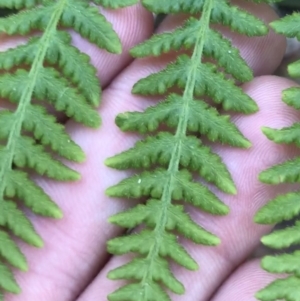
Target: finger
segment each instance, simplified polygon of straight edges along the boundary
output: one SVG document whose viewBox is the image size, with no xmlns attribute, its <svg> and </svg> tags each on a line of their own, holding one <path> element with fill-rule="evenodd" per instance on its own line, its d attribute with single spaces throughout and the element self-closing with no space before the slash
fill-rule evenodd
<svg viewBox="0 0 300 301">
<path fill-rule="evenodd" d="M 240 266 L 225 282 L 217 291 L 211 301 L 241 301 L 257 301 L 255 294 L 261 289 L 276 279 L 274 274 L 270 274 L 261 269 L 259 260 L 252 260 Z M 194 299 L 197 301 L 199 299 Z"/>
</svg>

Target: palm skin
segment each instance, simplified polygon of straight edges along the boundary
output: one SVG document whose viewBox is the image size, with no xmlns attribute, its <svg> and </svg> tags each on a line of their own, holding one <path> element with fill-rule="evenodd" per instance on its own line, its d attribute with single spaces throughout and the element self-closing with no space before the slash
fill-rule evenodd
<svg viewBox="0 0 300 301">
<path fill-rule="evenodd" d="M 88 160 L 82 164 L 68 164 L 81 173 L 82 179 L 75 183 L 60 183 L 37 178 L 38 182 L 63 210 L 65 218 L 55 221 L 31 215 L 36 231 L 44 238 L 45 246 L 41 251 L 25 245 L 21 247 L 28 259 L 30 268 L 29 273 L 16 273 L 17 280 L 23 290 L 21 296 L 7 295 L 5 300 L 10 301 L 74 301 L 107 300 L 107 295 L 120 286 L 119 282 L 110 281 L 106 277 L 108 271 L 124 262 L 126 258 L 110 257 L 106 250 L 106 241 L 124 231 L 106 222 L 108 217 L 128 207 L 132 202 L 105 197 L 104 190 L 125 177 L 126 173 L 107 168 L 103 163 L 105 159 L 130 147 L 138 137 L 135 135 L 122 133 L 114 123 L 115 115 L 125 111 L 140 110 L 151 104 L 153 100 L 131 95 L 131 88 L 138 79 L 160 69 L 172 59 L 172 55 L 133 61 L 129 57 L 128 50 L 151 35 L 153 30 L 153 16 L 139 5 L 114 12 L 108 10 L 104 12 L 120 36 L 123 44 L 123 54 L 119 56 L 110 55 L 85 42 L 77 35 L 73 34 L 73 43 L 90 56 L 97 69 L 104 91 L 100 111 L 102 118 L 102 127 L 97 130 L 87 129 L 71 121 L 66 121 L 66 127 L 71 136 L 85 151 Z M 238 195 L 230 196 L 215 191 L 231 210 L 227 217 L 211 217 L 195 210 L 189 210 L 193 219 L 220 237 L 223 242 L 217 247 L 204 247 L 184 242 L 185 246 L 200 266 L 200 271 L 192 272 L 174 266 L 173 270 L 186 287 L 186 294 L 182 296 L 172 296 L 172 301 L 216 301 L 255 300 L 254 293 L 272 280 L 273 276 L 261 271 L 258 260 L 243 263 L 259 242 L 261 236 L 270 230 L 269 227 L 254 225 L 253 218 L 255 211 L 278 193 L 278 189 L 259 183 L 257 176 L 259 172 L 270 166 L 283 161 L 296 152 L 293 148 L 276 145 L 268 140 L 259 129 L 263 126 L 278 128 L 289 125 L 297 120 L 297 113 L 281 101 L 281 90 L 296 84 L 288 80 L 271 75 L 281 62 L 285 49 L 285 39 L 271 32 L 267 37 L 257 38 L 248 38 L 232 33 L 225 29 L 220 30 L 231 39 L 254 72 L 255 78 L 252 82 L 243 85 L 243 89 L 259 104 L 260 112 L 250 116 L 233 115 L 232 119 L 243 133 L 252 143 L 252 148 L 248 150 L 234 149 L 214 144 L 213 149 L 221 156 L 228 167 L 237 185 Z M 266 5 L 257 5 L 237 0 L 237 4 L 269 22 L 277 18 L 272 9 Z M 159 31 L 169 30 L 181 24 L 184 17 L 169 16 L 160 26 Z M 19 42 L 10 38 L 4 38 L 2 42 L 2 49 Z M 290 187 L 282 186 L 281 191 Z"/>
</svg>

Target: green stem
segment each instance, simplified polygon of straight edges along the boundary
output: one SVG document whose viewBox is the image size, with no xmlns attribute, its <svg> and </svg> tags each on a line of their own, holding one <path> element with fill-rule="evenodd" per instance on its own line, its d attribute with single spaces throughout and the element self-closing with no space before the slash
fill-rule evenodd
<svg viewBox="0 0 300 301">
<path fill-rule="evenodd" d="M 30 105 L 34 90 L 38 76 L 43 67 L 44 62 L 48 47 L 56 32 L 57 26 L 68 0 L 60 0 L 54 8 L 53 13 L 43 35 L 40 40 L 40 47 L 31 67 L 30 71 L 28 75 L 28 83 L 23 92 L 21 96 L 17 110 L 14 113 L 15 117 L 14 122 L 11 129 L 6 146 L 2 151 L 5 155 L 2 158 L 0 173 L 0 201 L 3 200 L 6 183 L 5 180 L 5 174 L 12 169 L 13 160 L 15 153 L 17 142 L 21 136 L 22 130 L 22 125 L 26 114 L 26 110 Z"/>
<path fill-rule="evenodd" d="M 177 142 L 170 160 L 168 171 L 169 178 L 164 189 L 161 199 L 162 204 L 161 213 L 158 220 L 159 220 L 154 230 L 155 234 L 155 242 L 150 251 L 147 257 L 149 263 L 149 267 L 141 282 L 142 287 L 144 288 L 143 301 L 148 301 L 147 284 L 152 281 L 152 276 L 153 264 L 159 255 L 159 249 L 161 245 L 163 233 L 164 233 L 168 217 L 168 210 L 172 202 L 172 194 L 174 187 L 174 175 L 179 171 L 180 165 L 180 160 L 182 153 L 182 139 L 186 136 L 188 121 L 188 116 L 189 106 L 193 99 L 196 81 L 197 69 L 201 63 L 203 53 L 205 38 L 209 28 L 210 22 L 211 12 L 213 8 L 213 0 L 206 0 L 203 9 L 201 20 L 199 22 L 200 28 L 193 54 L 191 58 L 191 70 L 190 70 L 183 96 L 182 112 L 175 136 L 177 138 Z"/>
</svg>

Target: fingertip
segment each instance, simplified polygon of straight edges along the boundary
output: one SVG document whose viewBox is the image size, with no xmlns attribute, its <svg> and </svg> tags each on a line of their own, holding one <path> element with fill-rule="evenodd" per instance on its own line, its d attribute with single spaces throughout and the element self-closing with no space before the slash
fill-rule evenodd
<svg viewBox="0 0 300 301">
<path fill-rule="evenodd" d="M 260 266 L 260 259 L 254 259 L 244 264 L 237 269 L 224 283 L 218 290 L 212 299 L 212 301 L 241 301 L 239 300 L 248 301 L 257 301 L 255 296 L 258 291 L 262 288 L 267 285 L 277 277 L 262 270 Z"/>
</svg>

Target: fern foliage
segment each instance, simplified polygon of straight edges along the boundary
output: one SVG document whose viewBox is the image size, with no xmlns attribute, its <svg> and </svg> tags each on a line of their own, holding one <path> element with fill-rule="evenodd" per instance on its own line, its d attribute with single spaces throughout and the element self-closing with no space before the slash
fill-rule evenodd
<svg viewBox="0 0 300 301">
<path fill-rule="evenodd" d="M 143 0 L 142 4 L 153 13 L 178 14 L 184 12 L 198 15 L 202 17 L 190 17 L 184 25 L 171 32 L 158 34 L 130 50 L 133 56 L 139 58 L 151 56 L 158 56 L 173 50 L 188 49 L 193 55 L 180 54 L 162 70 L 138 81 L 133 88 L 133 93 L 146 96 L 151 95 L 161 95 L 161 101 L 141 112 L 127 112 L 116 116 L 116 123 L 122 131 L 132 131 L 145 135 L 144 139 L 138 142 L 131 148 L 106 160 L 107 166 L 122 170 L 135 168 L 134 175 L 107 189 L 107 196 L 131 199 L 145 198 L 146 202 L 111 217 L 109 221 L 119 226 L 131 229 L 139 226 L 139 231 L 125 236 L 114 238 L 108 242 L 108 249 L 110 253 L 117 255 L 132 253 L 136 254 L 130 262 L 109 272 L 108 277 L 115 280 L 124 279 L 130 282 L 109 295 L 109 301 L 171 301 L 168 290 L 176 294 L 184 294 L 185 290 L 183 285 L 170 270 L 169 259 L 190 270 L 198 270 L 198 264 L 179 242 L 178 234 L 198 244 L 212 246 L 220 244 L 220 239 L 193 221 L 186 209 L 186 205 L 193 206 L 212 215 L 226 215 L 230 210 L 206 185 L 197 181 L 195 175 L 200 175 L 204 181 L 209 182 L 225 193 L 236 194 L 236 188 L 229 172 L 219 156 L 201 140 L 203 136 L 212 142 L 243 148 L 249 148 L 251 144 L 231 121 L 229 115 L 221 115 L 219 111 L 204 100 L 208 98 L 225 110 L 249 114 L 257 111 L 257 104 L 237 86 L 236 81 L 245 82 L 252 79 L 252 72 L 240 55 L 238 50 L 211 25 L 215 23 L 227 25 L 233 30 L 248 36 L 263 36 L 269 31 L 264 23 L 256 17 L 224 0 Z"/>
<path fill-rule="evenodd" d="M 28 175 L 33 172 L 46 177 L 61 181 L 74 181 L 80 178 L 79 174 L 60 162 L 59 157 L 81 163 L 86 156 L 77 144 L 72 141 L 62 125 L 58 123 L 55 117 L 46 111 L 41 101 L 47 101 L 58 111 L 64 112 L 67 116 L 88 127 L 99 127 L 100 118 L 95 110 L 101 100 L 101 90 L 99 81 L 96 75 L 96 69 L 91 65 L 89 57 L 81 52 L 71 44 L 71 35 L 65 30 L 71 28 L 92 43 L 112 53 L 121 53 L 121 43 L 112 26 L 92 3 L 111 8 L 123 7 L 138 2 L 134 0 L 123 1 L 105 0 L 101 1 L 67 0 L 48 1 L 44 0 L 0 0 L 0 7 L 19 10 L 18 12 L 0 20 L 0 31 L 8 35 L 26 35 L 35 31 L 35 35 L 25 43 L 0 53 L 0 98 L 10 101 L 12 109 L 4 109 L 0 111 L 0 300 L 3 300 L 3 292 L 19 293 L 20 289 L 13 276 L 12 267 L 25 271 L 29 268 L 26 259 L 15 242 L 16 237 L 35 247 L 43 247 L 43 240 L 34 229 L 30 221 L 22 211 L 22 207 L 27 207 L 35 213 L 46 217 L 61 218 L 63 213 L 54 202 Z"/>
<path fill-rule="evenodd" d="M 262 261 L 261 265 L 267 272 L 278 274 L 287 274 L 286 277 L 276 280 L 266 287 L 258 292 L 256 296 L 259 300 L 268 301 L 277 300 L 296 301 L 300 300 L 300 272 L 299 251 L 293 251 L 295 252 L 286 254 L 282 252 L 275 256 L 266 256 Z M 284 221 L 288 221 L 298 217 L 300 210 L 300 190 L 284 194 L 278 196 L 258 211 L 255 217 L 256 222 L 262 224 L 275 224 Z M 274 185 L 282 183 L 299 183 L 300 179 L 300 158 L 296 157 L 287 161 L 269 168 L 261 173 L 259 177 L 262 182 Z M 289 226 L 283 229 L 275 231 L 268 235 L 262 237 L 262 243 L 271 248 L 284 251 L 284 249 L 289 248 L 300 243 L 300 222 L 298 219 L 293 226 Z M 280 129 L 263 128 L 264 133 L 270 140 L 280 144 L 293 144 L 300 147 L 300 123 L 295 123 L 291 126 Z M 288 37 L 295 37 L 300 41 L 300 13 L 294 13 L 270 24 L 275 31 Z M 296 87 L 292 87 L 283 91 L 283 101 L 288 105 L 300 110 L 300 88 Z M 300 77 L 300 60 L 289 65 L 288 70 L 291 77 Z"/>
</svg>

